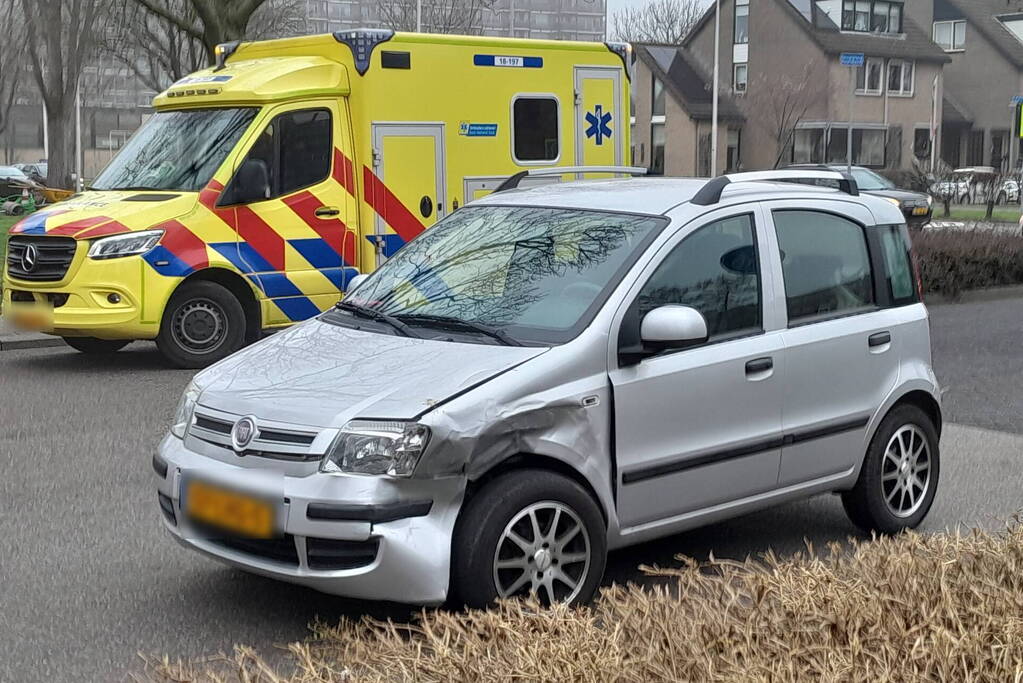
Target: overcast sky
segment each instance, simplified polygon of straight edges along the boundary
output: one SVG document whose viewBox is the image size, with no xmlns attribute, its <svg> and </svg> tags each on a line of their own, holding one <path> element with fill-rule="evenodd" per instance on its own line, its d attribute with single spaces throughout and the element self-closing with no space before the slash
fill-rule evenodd
<svg viewBox="0 0 1023 683">
<path fill-rule="evenodd" d="M 646 4 L 651 0 L 607 0 L 607 12 L 608 24 L 610 27 L 614 12 L 626 7 L 639 7 Z M 707 5 L 713 0 L 699 0 L 702 4 Z"/>
</svg>

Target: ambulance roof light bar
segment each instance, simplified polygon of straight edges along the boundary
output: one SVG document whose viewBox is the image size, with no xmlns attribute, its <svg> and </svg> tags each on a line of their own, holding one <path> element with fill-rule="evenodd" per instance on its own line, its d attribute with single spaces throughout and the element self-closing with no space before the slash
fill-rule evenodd
<svg viewBox="0 0 1023 683">
<path fill-rule="evenodd" d="M 777 170 L 735 173 L 716 177 L 708 181 L 696 194 L 691 201 L 693 204 L 705 206 L 717 204 L 720 200 L 724 188 L 733 183 L 740 182 L 770 182 L 783 181 L 796 182 L 808 180 L 826 180 L 837 181 L 839 190 L 851 196 L 859 196 L 858 187 L 855 180 L 844 171 L 826 170 L 781 169 Z"/>
<path fill-rule="evenodd" d="M 554 167 L 524 170 L 510 176 L 506 179 L 495 189 L 494 193 L 517 188 L 521 180 L 526 177 L 538 177 L 562 175 L 576 173 L 611 173 L 635 176 L 647 174 L 648 169 L 641 167 L 619 166 L 567 166 L 565 167 Z"/>
</svg>

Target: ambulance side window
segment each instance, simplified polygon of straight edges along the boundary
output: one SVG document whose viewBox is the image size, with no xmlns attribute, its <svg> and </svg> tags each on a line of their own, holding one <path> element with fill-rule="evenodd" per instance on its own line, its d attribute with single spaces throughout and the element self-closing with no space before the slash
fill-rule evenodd
<svg viewBox="0 0 1023 683">
<path fill-rule="evenodd" d="M 513 150 L 515 162 L 528 163 L 556 161 L 560 154 L 558 100 L 552 96 L 531 96 L 517 96 L 512 105 L 513 124 L 512 128 Z"/>
<path fill-rule="evenodd" d="M 288 112 L 275 117 L 262 132 L 249 151 L 246 160 L 259 160 L 264 162 L 268 170 L 271 190 L 269 198 L 276 198 L 315 184 L 326 179 L 330 173 L 332 154 L 331 113 L 324 109 L 314 109 Z"/>
</svg>

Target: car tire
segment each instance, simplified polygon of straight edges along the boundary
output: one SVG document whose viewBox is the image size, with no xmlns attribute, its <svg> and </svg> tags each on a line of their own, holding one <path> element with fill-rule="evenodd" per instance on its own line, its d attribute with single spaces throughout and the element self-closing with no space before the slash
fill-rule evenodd
<svg viewBox="0 0 1023 683">
<path fill-rule="evenodd" d="M 97 355 L 112 354 L 120 350 L 130 343 L 130 340 L 108 340 L 91 337 L 63 337 L 64 342 L 72 348 L 84 354 L 93 355 Z"/>
<path fill-rule="evenodd" d="M 165 309 L 156 345 L 170 363 L 181 368 L 202 368 L 222 359 L 244 346 L 246 333 L 246 320 L 243 307 L 236 297 L 225 287 L 209 281 L 199 281 L 185 284 L 174 293 Z"/>
<path fill-rule="evenodd" d="M 582 604 L 592 599 L 603 575 L 607 551 L 605 522 L 597 503 L 580 484 L 565 476 L 547 470 L 517 470 L 498 476 L 478 490 L 463 508 L 454 532 L 452 551 L 452 603 L 482 609 L 500 598 L 523 596 L 535 591 L 541 603 L 563 602 Z"/>
<path fill-rule="evenodd" d="M 937 489 L 940 471 L 939 440 L 936 427 L 930 417 L 917 406 L 905 404 L 895 407 L 882 421 L 869 445 L 857 483 L 853 489 L 842 494 L 842 501 L 846 512 L 855 525 L 864 531 L 885 534 L 895 534 L 919 525 L 930 509 Z"/>
</svg>

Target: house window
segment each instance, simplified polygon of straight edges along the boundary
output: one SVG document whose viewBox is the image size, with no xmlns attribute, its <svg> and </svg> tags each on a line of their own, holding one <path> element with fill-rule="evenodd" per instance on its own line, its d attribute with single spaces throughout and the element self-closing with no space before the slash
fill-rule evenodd
<svg viewBox="0 0 1023 683">
<path fill-rule="evenodd" d="M 899 60 L 891 60 L 888 66 L 888 83 L 887 85 L 889 94 L 899 96 L 912 96 L 914 88 L 914 62 Z"/>
<path fill-rule="evenodd" d="M 734 31 L 734 44 L 747 44 L 749 41 L 748 29 L 749 25 L 749 6 L 748 1 L 744 3 L 738 2 L 735 8 Z"/>
<path fill-rule="evenodd" d="M 655 77 L 653 80 L 652 93 L 652 116 L 665 116 L 665 96 L 663 84 L 660 79 Z"/>
<path fill-rule="evenodd" d="M 842 30 L 865 32 L 902 33 L 902 3 L 885 0 L 843 0 L 842 25 Z"/>
<path fill-rule="evenodd" d="M 955 21 L 936 21 L 933 25 L 933 41 L 947 51 L 962 51 L 965 46 L 966 20 L 957 20 Z"/>
<path fill-rule="evenodd" d="M 733 90 L 737 93 L 745 93 L 747 90 L 748 68 L 748 64 L 734 64 L 733 83 Z"/>
<path fill-rule="evenodd" d="M 740 162 L 740 156 L 741 134 L 739 129 L 729 128 L 727 134 L 727 145 L 726 172 L 733 172 L 737 170 Z"/>
<path fill-rule="evenodd" d="M 930 130 L 927 128 L 916 128 L 914 132 L 914 144 L 913 148 L 914 154 L 918 159 L 924 159 L 930 156 Z"/>
<path fill-rule="evenodd" d="M 793 154 L 792 159 L 793 163 L 824 163 L 824 136 L 825 132 L 823 128 L 799 129 L 794 132 L 793 139 Z"/>
<path fill-rule="evenodd" d="M 852 164 L 870 167 L 883 167 L 885 163 L 885 129 L 854 128 L 852 140 Z M 833 127 L 830 131 L 828 146 L 827 163 L 836 164 L 846 164 L 848 127 Z"/>
<path fill-rule="evenodd" d="M 665 127 L 663 123 L 651 125 L 651 161 L 649 171 L 649 175 L 664 175 L 665 151 Z"/>
<path fill-rule="evenodd" d="M 856 73 L 857 82 L 856 87 L 857 94 L 870 95 L 880 95 L 882 91 L 883 60 L 871 58 L 866 60 L 864 67 L 858 67 Z"/>
</svg>

